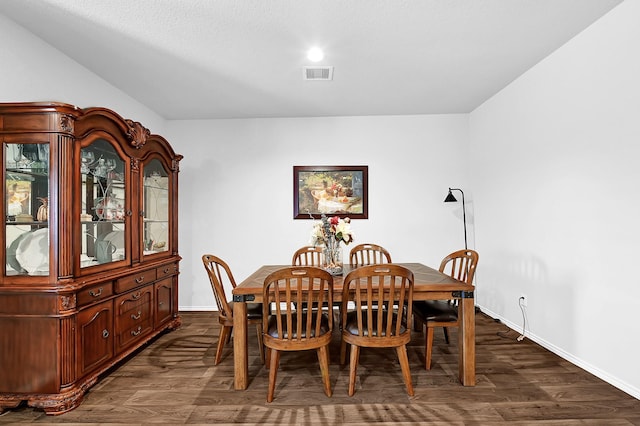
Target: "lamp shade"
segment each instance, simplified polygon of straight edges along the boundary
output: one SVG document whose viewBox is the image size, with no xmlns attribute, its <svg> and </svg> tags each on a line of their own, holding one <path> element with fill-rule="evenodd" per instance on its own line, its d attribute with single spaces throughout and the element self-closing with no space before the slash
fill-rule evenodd
<svg viewBox="0 0 640 426">
<path fill-rule="evenodd" d="M 457 202 L 457 200 L 453 194 L 452 193 L 450 189 L 448 193 L 448 194 L 445 199 L 444 202 Z"/>
</svg>

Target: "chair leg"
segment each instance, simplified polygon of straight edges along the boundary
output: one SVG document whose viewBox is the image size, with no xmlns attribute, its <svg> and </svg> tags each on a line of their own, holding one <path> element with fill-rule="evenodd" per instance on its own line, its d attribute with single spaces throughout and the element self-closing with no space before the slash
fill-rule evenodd
<svg viewBox="0 0 640 426">
<path fill-rule="evenodd" d="M 343 365 L 344 365 L 346 361 L 347 345 L 345 341 L 343 340 L 341 341 L 340 356 L 340 364 Z"/>
<path fill-rule="evenodd" d="M 276 379 L 280 356 L 280 352 L 277 350 L 271 348 L 270 350 L 271 354 L 270 358 L 269 383 L 267 399 L 267 402 L 272 402 L 274 398 Z"/>
<path fill-rule="evenodd" d="M 323 346 L 317 349 L 317 353 L 320 366 L 322 379 L 325 393 L 328 397 L 331 397 L 332 393 L 329 372 L 329 359 L 328 344 L 327 346 Z"/>
<path fill-rule="evenodd" d="M 265 364 L 264 364 L 267 370 L 271 369 L 270 368 L 271 352 L 271 348 L 267 347 L 265 347 Z"/>
<path fill-rule="evenodd" d="M 449 340 L 448 329 L 447 327 L 443 327 L 444 335 L 446 344 L 449 344 Z"/>
<path fill-rule="evenodd" d="M 355 392 L 355 388 L 356 376 L 358 361 L 359 357 L 360 347 L 356 345 L 351 345 L 350 362 L 349 382 L 348 393 L 349 396 L 353 396 Z"/>
<path fill-rule="evenodd" d="M 432 351 L 434 334 L 434 328 L 426 326 L 426 334 L 425 357 L 425 366 L 426 370 L 430 370 L 431 368 Z"/>
<path fill-rule="evenodd" d="M 224 346 L 228 341 L 229 335 L 230 337 L 232 326 L 222 326 L 219 336 L 217 348 L 215 357 L 214 361 L 214 365 L 216 365 L 221 361 L 222 353 Z"/>
<path fill-rule="evenodd" d="M 414 390 L 412 384 L 412 380 L 411 375 L 406 348 L 407 346 L 403 345 L 396 348 L 397 353 L 399 362 L 401 367 L 403 378 L 406 386 L 407 392 L 409 396 L 414 396 Z"/>
<path fill-rule="evenodd" d="M 259 346 L 259 352 L 261 360 L 264 365 L 265 361 L 265 354 L 263 341 L 262 328 L 262 324 L 258 323 L 259 324 L 256 324 L 257 337 Z"/>
</svg>

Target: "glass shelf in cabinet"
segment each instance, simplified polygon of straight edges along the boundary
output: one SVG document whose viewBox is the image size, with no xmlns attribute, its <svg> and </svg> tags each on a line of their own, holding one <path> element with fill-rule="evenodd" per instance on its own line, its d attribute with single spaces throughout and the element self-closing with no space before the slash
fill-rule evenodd
<svg viewBox="0 0 640 426">
<path fill-rule="evenodd" d="M 24 180 L 25 176 L 29 181 L 30 179 L 27 178 L 36 176 L 41 177 L 49 177 L 48 168 L 7 168 L 7 179 L 18 180 Z M 12 177 L 12 175 L 19 175 L 19 178 Z"/>
<path fill-rule="evenodd" d="M 19 226 L 29 225 L 33 226 L 46 227 L 48 226 L 48 221 L 36 221 L 30 220 L 32 221 L 26 220 L 22 221 L 18 220 L 12 220 L 9 218 L 10 219 L 6 221 L 6 225 Z"/>
<path fill-rule="evenodd" d="M 120 224 L 124 225 L 126 221 L 122 220 L 104 220 L 100 219 L 102 220 L 82 221 L 81 220 L 81 224 L 87 224 L 85 225 L 96 224 L 111 224 L 116 225 Z"/>
<path fill-rule="evenodd" d="M 170 189 L 165 186 L 160 186 L 156 184 L 146 184 L 145 182 L 144 187 L 146 189 L 156 189 L 164 191 L 168 191 Z"/>
</svg>

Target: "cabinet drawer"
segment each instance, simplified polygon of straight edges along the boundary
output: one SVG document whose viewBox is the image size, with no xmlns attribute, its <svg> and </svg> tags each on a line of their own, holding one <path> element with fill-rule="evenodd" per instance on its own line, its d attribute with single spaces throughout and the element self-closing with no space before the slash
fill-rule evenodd
<svg viewBox="0 0 640 426">
<path fill-rule="evenodd" d="M 134 328 L 138 325 L 144 324 L 149 321 L 152 315 L 150 303 L 144 303 L 133 307 L 127 311 L 119 314 L 118 319 L 118 328 L 123 330 L 125 329 Z"/>
<path fill-rule="evenodd" d="M 168 276 L 176 275 L 178 272 L 178 265 L 177 263 L 173 263 L 171 264 L 165 265 L 156 269 L 156 271 L 157 279 L 161 279 Z"/>
<path fill-rule="evenodd" d="M 131 311 L 139 310 L 143 306 L 151 307 L 152 297 L 152 289 L 149 287 L 145 287 L 120 296 L 115 299 L 115 305 L 117 320 L 122 316 L 124 316 Z"/>
<path fill-rule="evenodd" d="M 149 318 L 148 320 L 135 325 L 128 329 L 122 331 L 118 333 L 117 340 L 117 347 L 118 351 L 124 349 L 133 343 L 139 340 L 147 334 L 152 331 L 151 321 Z"/>
<path fill-rule="evenodd" d="M 77 297 L 77 305 L 80 307 L 99 301 L 113 295 L 113 282 L 111 281 L 106 282 L 88 287 L 78 292 Z"/>
<path fill-rule="evenodd" d="M 152 330 L 152 320 L 153 290 L 151 285 L 147 287 L 132 291 L 115 299 L 115 312 L 116 348 L 118 352 L 137 341 Z"/>
<path fill-rule="evenodd" d="M 116 293 L 122 293 L 143 285 L 150 283 L 156 280 L 156 269 L 151 269 L 135 274 L 134 274 L 118 279 L 116 283 Z"/>
</svg>

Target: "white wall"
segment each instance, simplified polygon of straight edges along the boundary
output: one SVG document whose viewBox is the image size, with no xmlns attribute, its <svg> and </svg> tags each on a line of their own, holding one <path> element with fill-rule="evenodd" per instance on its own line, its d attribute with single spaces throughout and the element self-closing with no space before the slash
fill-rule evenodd
<svg viewBox="0 0 640 426">
<path fill-rule="evenodd" d="M 477 278 L 479 304 L 489 313 L 520 329 L 524 323 L 517 299 L 523 293 L 527 295 L 528 335 L 537 342 L 635 396 L 640 398 L 640 370 L 637 365 L 640 348 L 638 313 L 640 302 L 637 250 L 640 233 L 640 194 L 637 189 L 640 178 L 640 35 L 640 1 L 626 1 L 525 74 L 470 115 L 472 187 L 476 198 L 477 247 L 481 255 Z"/>
<path fill-rule="evenodd" d="M 209 253 L 218 255 L 229 263 L 238 283 L 263 264 L 289 264 L 294 250 L 309 243 L 312 220 L 293 220 L 293 165 L 367 165 L 369 174 L 369 219 L 352 221 L 356 242 L 376 242 L 389 249 L 395 262 L 419 261 L 435 266 L 449 252 L 464 247 L 460 203 L 443 203 L 449 186 L 467 188 L 466 161 L 468 146 L 467 115 L 433 115 L 429 116 L 317 118 L 303 119 L 256 119 L 168 122 L 166 136 L 185 158 L 181 163 L 180 182 L 180 252 L 184 259 L 181 265 L 179 309 L 211 309 L 215 306 L 210 286 L 201 261 L 202 254 Z"/>
<path fill-rule="evenodd" d="M 75 105 L 81 108 L 94 107 L 105 107 L 113 110 L 123 117 L 139 121 L 153 133 L 162 134 L 165 122 L 163 118 L 99 77 L 12 21 L 0 13 L 0 67 L 0 102 L 60 102 Z"/>
</svg>

